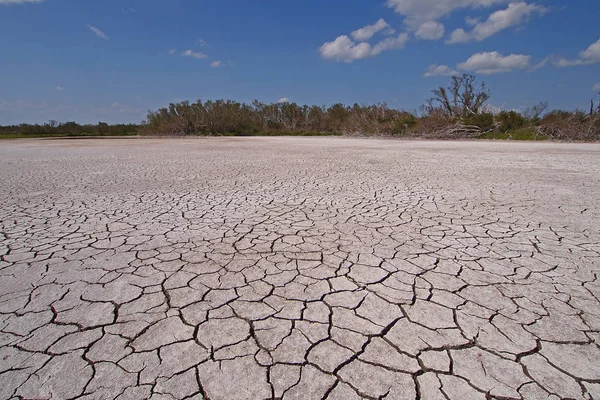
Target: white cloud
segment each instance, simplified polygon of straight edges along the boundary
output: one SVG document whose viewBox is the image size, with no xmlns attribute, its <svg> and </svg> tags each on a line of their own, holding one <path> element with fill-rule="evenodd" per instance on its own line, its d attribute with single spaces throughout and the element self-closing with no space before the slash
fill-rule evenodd
<svg viewBox="0 0 600 400">
<path fill-rule="evenodd" d="M 472 27 L 480 23 L 480 18 L 472 17 L 467 16 L 465 19 L 465 23 L 469 26 L 473 26 Z"/>
<path fill-rule="evenodd" d="M 451 34 L 450 37 L 446 42 L 450 44 L 459 43 L 465 43 L 469 41 L 470 39 L 470 35 L 464 29 L 460 28 L 457 28 L 459 29 L 455 29 Z"/>
<path fill-rule="evenodd" d="M 594 85 L 592 89 L 595 92 L 600 92 L 600 83 L 598 83 Z"/>
<path fill-rule="evenodd" d="M 561 67 L 567 67 L 585 65 L 590 64 L 590 63 L 580 59 L 571 60 L 563 59 L 559 59 L 555 64 L 556 66 Z"/>
<path fill-rule="evenodd" d="M 208 45 L 208 43 L 202 39 L 197 39 L 196 42 L 197 45 L 201 47 L 204 47 Z"/>
<path fill-rule="evenodd" d="M 421 24 L 428 21 L 436 21 L 442 17 L 450 14 L 457 9 L 467 8 L 472 9 L 492 6 L 498 4 L 505 4 L 510 2 L 510 0 L 387 0 L 386 5 L 394 10 L 398 13 L 406 17 L 406 25 L 415 29 Z"/>
<path fill-rule="evenodd" d="M 482 22 L 477 22 L 471 18 L 467 20 L 467 24 L 472 24 L 473 28 L 471 32 L 467 32 L 463 29 L 456 29 L 451 35 L 447 43 L 462 43 L 474 40 L 481 41 L 501 31 L 523 23 L 534 14 L 543 14 L 549 10 L 536 4 L 527 4 L 526 2 L 510 3 L 507 8 L 492 13 L 486 21 Z"/>
<path fill-rule="evenodd" d="M 339 61 L 344 61 L 349 63 L 356 60 L 366 58 L 372 56 L 372 48 L 369 43 L 363 42 L 358 44 L 356 43 L 346 35 L 342 35 L 337 38 L 334 41 L 325 43 L 318 49 L 324 59 L 329 59 Z"/>
<path fill-rule="evenodd" d="M 214 68 L 219 68 L 231 66 L 234 64 L 230 61 L 225 62 L 219 61 L 218 60 L 210 63 L 210 66 Z"/>
<path fill-rule="evenodd" d="M 172 55 L 174 55 L 177 51 L 177 49 L 173 48 L 169 50 L 169 54 Z"/>
<path fill-rule="evenodd" d="M 546 58 L 537 63 L 532 65 L 532 60 L 531 56 L 519 54 L 512 54 L 505 56 L 495 50 L 494 52 L 483 52 L 474 54 L 466 61 L 457 65 L 456 70 L 446 65 L 440 65 L 434 64 L 429 66 L 424 75 L 425 77 L 458 75 L 459 71 L 476 73 L 486 75 L 510 72 L 516 70 L 525 70 L 528 72 L 533 72 L 545 66 L 550 58 Z"/>
<path fill-rule="evenodd" d="M 372 25 L 368 25 L 352 32 L 351 35 L 354 39 L 361 42 L 366 41 L 370 39 L 377 33 L 383 30 L 385 34 L 394 34 L 395 30 L 382 18 Z"/>
<path fill-rule="evenodd" d="M 97 28 L 93 26 L 89 25 L 87 25 L 88 29 L 93 32 L 96 36 L 105 40 L 108 40 L 109 38 L 104 32 Z"/>
<path fill-rule="evenodd" d="M 198 59 L 202 59 L 207 57 L 208 56 L 204 53 L 200 52 L 195 52 L 190 49 L 191 50 L 187 50 L 182 53 L 182 56 L 195 58 Z"/>
<path fill-rule="evenodd" d="M 561 59 L 557 62 L 555 64 L 560 67 L 566 67 L 591 64 L 600 63 L 600 38 L 598 41 L 590 45 L 587 49 L 580 52 L 579 54 L 579 58 L 574 60 Z"/>
<path fill-rule="evenodd" d="M 55 90 L 56 89 L 58 91 L 64 91 L 64 87 L 60 86 L 56 86 Z"/>
<path fill-rule="evenodd" d="M 397 36 L 387 38 L 381 41 L 374 46 L 366 42 L 356 43 L 346 35 L 340 36 L 333 41 L 323 44 L 318 50 L 323 58 L 350 63 L 357 60 L 378 55 L 384 51 L 394 49 L 402 49 L 409 40 L 409 35 L 406 33 L 402 33 Z"/>
<path fill-rule="evenodd" d="M 290 99 L 286 97 L 283 97 L 281 98 L 276 102 L 280 104 L 286 103 L 290 103 Z"/>
<path fill-rule="evenodd" d="M 428 40 L 437 40 L 443 37 L 445 30 L 444 25 L 438 22 L 432 21 L 427 21 L 420 25 L 415 34 L 417 38 Z"/>
<path fill-rule="evenodd" d="M 596 62 L 600 62 L 600 38 L 599 40 L 588 47 L 587 49 L 580 53 L 581 58 L 585 60 L 592 60 Z"/>
<path fill-rule="evenodd" d="M 395 37 L 387 38 L 382 41 L 378 43 L 374 46 L 372 51 L 372 55 L 377 55 L 384 51 L 394 49 L 400 49 L 404 48 L 406 44 L 409 40 L 409 35 L 406 33 L 402 33 Z"/>
<path fill-rule="evenodd" d="M 429 66 L 425 74 L 424 75 L 425 77 L 444 76 L 452 76 L 457 75 L 460 73 L 454 69 L 453 69 L 449 67 L 450 66 L 433 64 Z"/>
<path fill-rule="evenodd" d="M 546 58 L 536 64 L 532 66 L 529 70 L 531 72 L 535 71 L 543 67 L 547 64 L 550 59 L 550 57 L 546 57 Z"/>
<path fill-rule="evenodd" d="M 6 5 L 15 4 L 38 3 L 40 3 L 46 0 L 0 0 L 0 4 Z"/>
<path fill-rule="evenodd" d="M 496 51 L 492 52 L 487 52 L 477 53 L 473 55 L 466 61 L 458 65 L 459 69 L 464 71 L 473 72 L 485 75 L 508 72 L 520 69 L 528 69 L 531 64 L 531 57 L 526 55 L 512 54 L 505 56 Z"/>
</svg>

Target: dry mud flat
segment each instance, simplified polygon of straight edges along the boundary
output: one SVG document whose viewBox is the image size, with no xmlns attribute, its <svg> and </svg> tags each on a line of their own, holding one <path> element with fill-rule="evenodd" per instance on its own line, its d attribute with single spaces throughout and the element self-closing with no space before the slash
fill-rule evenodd
<svg viewBox="0 0 600 400">
<path fill-rule="evenodd" d="M 585 144 L 387 141 L 334 138 L 254 138 L 250 139 L 2 141 L 0 149 L 0 398 L 105 399 L 410 399 L 600 399 L 600 146 Z"/>
</svg>

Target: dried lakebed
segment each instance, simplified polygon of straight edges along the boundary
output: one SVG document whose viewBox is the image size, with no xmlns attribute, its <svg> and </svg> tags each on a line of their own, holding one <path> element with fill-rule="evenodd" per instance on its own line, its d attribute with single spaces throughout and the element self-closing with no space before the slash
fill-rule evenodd
<svg viewBox="0 0 600 400">
<path fill-rule="evenodd" d="M 0 398 L 105 399 L 452 399 L 600 399 L 600 145 L 584 144 L 389 141 L 336 138 L 223 138 L 172 140 L 29 140 L 0 142 Z"/>
</svg>

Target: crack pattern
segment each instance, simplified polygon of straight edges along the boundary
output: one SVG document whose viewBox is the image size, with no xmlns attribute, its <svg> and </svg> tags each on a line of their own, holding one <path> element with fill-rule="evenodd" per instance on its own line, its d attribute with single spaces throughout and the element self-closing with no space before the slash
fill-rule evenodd
<svg viewBox="0 0 600 400">
<path fill-rule="evenodd" d="M 335 139 L 260 139 L 99 141 L 23 141 L 3 143 L 0 153 L 0 388 L 1 399 L 487 399 L 600 399 L 600 202 L 600 147 L 591 145 L 449 143 Z"/>
</svg>

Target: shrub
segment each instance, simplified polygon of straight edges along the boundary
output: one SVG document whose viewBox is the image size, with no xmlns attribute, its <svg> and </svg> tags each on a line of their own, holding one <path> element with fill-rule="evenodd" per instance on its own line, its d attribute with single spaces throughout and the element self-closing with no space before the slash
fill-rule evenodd
<svg viewBox="0 0 600 400">
<path fill-rule="evenodd" d="M 392 133 L 398 135 L 404 135 L 417 124 L 417 120 L 415 116 L 409 113 L 407 113 L 398 118 L 394 121 L 394 125 Z"/>
<path fill-rule="evenodd" d="M 600 140 L 600 115 L 594 113 L 587 115 L 580 111 L 570 112 L 560 110 L 550 112 L 541 119 L 540 124 L 540 131 L 549 138 L 555 140 L 571 141 L 584 140 Z"/>
<path fill-rule="evenodd" d="M 493 130 L 495 126 L 493 113 L 481 113 L 479 114 L 473 114 L 466 117 L 462 118 L 462 122 L 466 125 L 475 126 L 479 128 L 484 132 Z"/>
<path fill-rule="evenodd" d="M 440 112 L 432 112 L 417 119 L 416 118 L 415 124 L 407 132 L 408 135 L 414 137 L 436 138 L 441 136 L 443 130 L 453 123 L 452 119 Z"/>
<path fill-rule="evenodd" d="M 505 132 L 518 130 L 524 127 L 527 121 L 522 115 L 515 111 L 503 111 L 496 115 L 496 121 L 498 125 L 498 130 L 501 132 L 505 133 Z"/>
</svg>

